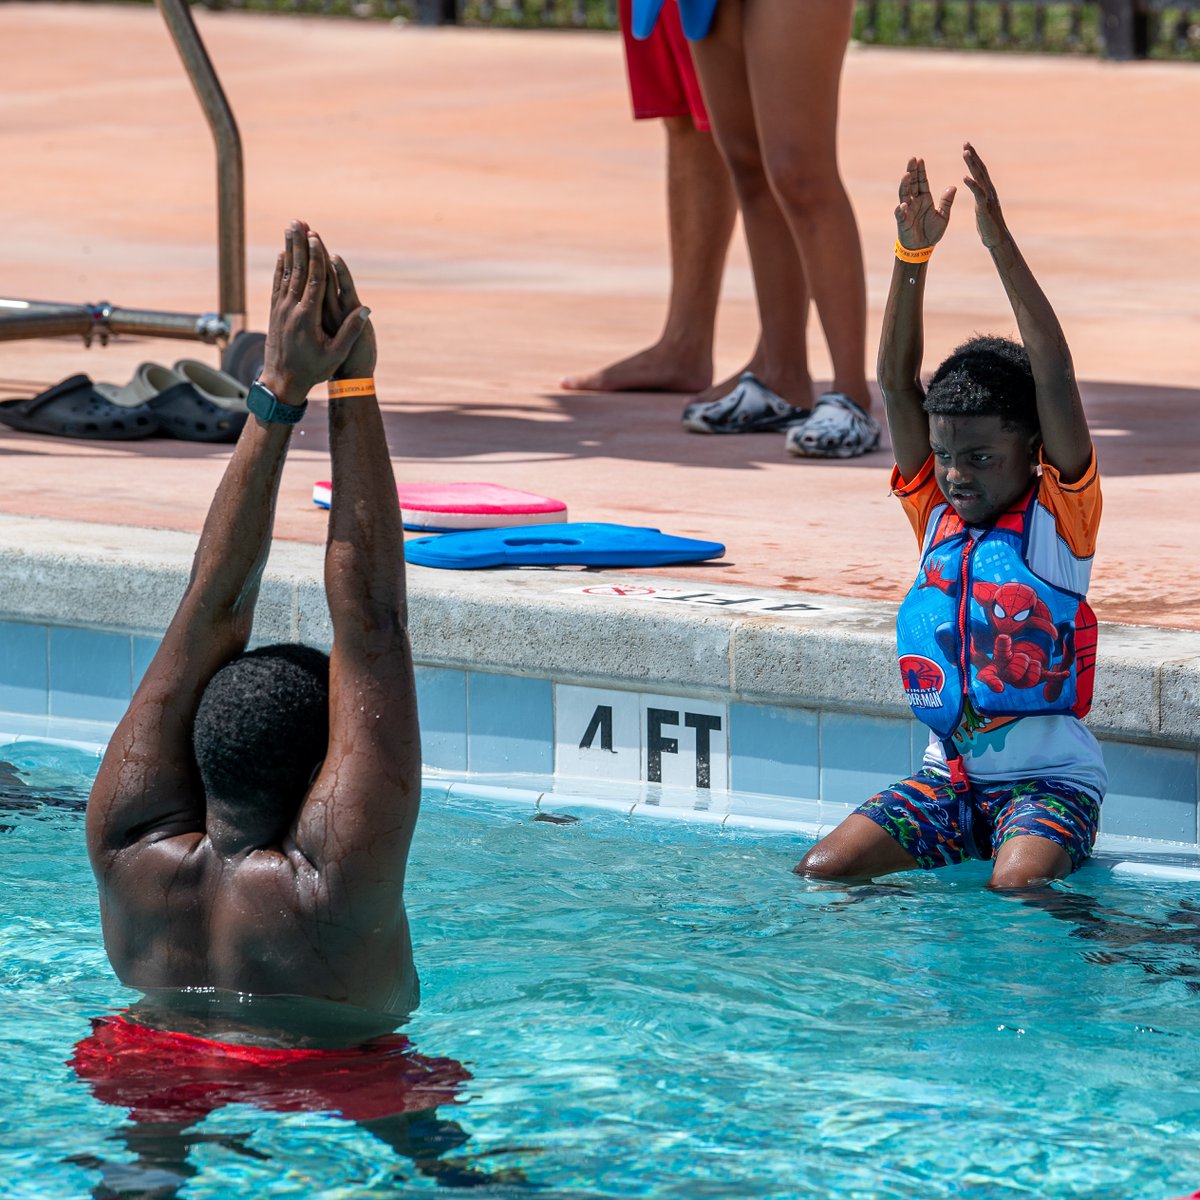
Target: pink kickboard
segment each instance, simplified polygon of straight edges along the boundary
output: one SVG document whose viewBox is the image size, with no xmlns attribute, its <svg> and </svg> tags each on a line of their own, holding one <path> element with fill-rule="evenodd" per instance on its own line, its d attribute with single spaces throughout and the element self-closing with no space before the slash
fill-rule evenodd
<svg viewBox="0 0 1200 1200">
<path fill-rule="evenodd" d="M 540 495 L 489 483 L 470 482 L 445 484 L 402 484 L 397 487 L 403 523 L 406 528 L 434 532 L 512 527 L 567 521 L 567 506 L 561 501 Z M 313 503 L 329 508 L 332 494 L 332 482 L 319 480 L 313 487 Z"/>
</svg>

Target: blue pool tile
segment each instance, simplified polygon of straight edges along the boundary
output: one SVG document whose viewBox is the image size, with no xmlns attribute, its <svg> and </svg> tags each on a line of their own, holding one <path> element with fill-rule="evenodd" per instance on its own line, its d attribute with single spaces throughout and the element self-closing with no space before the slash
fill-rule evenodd
<svg viewBox="0 0 1200 1200">
<path fill-rule="evenodd" d="M 30 715 L 45 715 L 48 711 L 49 676 L 48 671 L 48 632 L 45 626 L 0 621 L 0 710 Z"/>
<path fill-rule="evenodd" d="M 1105 741 L 1102 749 L 1109 774 L 1109 790 L 1102 807 L 1101 829 L 1104 833 L 1188 842 L 1197 841 L 1197 757 L 1196 752 Z"/>
<path fill-rule="evenodd" d="M 463 671 L 417 665 L 415 672 L 421 728 L 422 760 L 426 766 L 453 771 L 467 771 L 467 680 Z"/>
<path fill-rule="evenodd" d="M 731 789 L 735 792 L 749 792 L 798 798 L 816 799 L 819 792 L 818 745 L 818 718 L 815 711 L 774 706 L 735 703 L 730 706 L 729 719 Z"/>
<path fill-rule="evenodd" d="M 911 722 L 906 719 L 878 717 L 836 713 L 822 713 L 820 720 L 821 799 L 836 804 L 857 805 L 878 791 L 910 773 L 911 756 Z"/>
<path fill-rule="evenodd" d="M 477 673 L 468 675 L 468 765 L 471 772 L 552 774 L 553 770 L 553 686 L 550 680 Z"/>
<path fill-rule="evenodd" d="M 132 641 L 132 687 L 136 690 L 160 643 L 160 639 L 137 636 L 133 636 Z"/>
<path fill-rule="evenodd" d="M 132 653 L 130 636 L 71 628 L 51 628 L 50 633 L 49 711 L 52 716 L 107 721 L 119 720 L 127 708 L 131 693 Z"/>
</svg>

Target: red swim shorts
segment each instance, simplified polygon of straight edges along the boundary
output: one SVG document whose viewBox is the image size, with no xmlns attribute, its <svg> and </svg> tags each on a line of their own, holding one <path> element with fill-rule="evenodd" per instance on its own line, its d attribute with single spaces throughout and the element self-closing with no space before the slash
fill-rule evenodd
<svg viewBox="0 0 1200 1200">
<path fill-rule="evenodd" d="M 690 115 L 697 129 L 710 131 L 710 123 L 689 47 L 683 33 L 676 0 L 666 0 L 651 36 L 642 42 L 632 37 L 632 0 L 619 0 L 618 10 L 624 45 L 632 102 L 635 118 L 644 119 Z"/>
<path fill-rule="evenodd" d="M 78 1042 L 68 1063 L 102 1102 L 128 1108 L 134 1121 L 193 1123 L 226 1104 L 247 1103 L 272 1112 L 336 1112 L 351 1120 L 373 1120 L 401 1113 L 428 1110 L 454 1101 L 461 1084 L 472 1076 L 459 1062 L 448 1058 L 430 1058 L 414 1053 L 405 1037 L 393 1033 L 350 1048 L 328 1049 L 272 1048 L 226 1043 L 187 1034 L 155 1029 L 117 1016 L 94 1019 L 92 1036 Z"/>
</svg>

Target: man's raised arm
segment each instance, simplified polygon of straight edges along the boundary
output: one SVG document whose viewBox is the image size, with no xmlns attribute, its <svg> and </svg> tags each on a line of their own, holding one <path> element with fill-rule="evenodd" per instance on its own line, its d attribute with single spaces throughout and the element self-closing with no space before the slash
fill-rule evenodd
<svg viewBox="0 0 1200 1200">
<path fill-rule="evenodd" d="M 330 676 L 330 728 L 328 756 L 295 825 L 295 845 L 324 875 L 329 898 L 351 900 L 355 912 L 396 911 L 420 797 L 420 750 L 413 666 L 407 631 L 403 536 L 397 492 L 374 384 L 375 338 L 369 324 L 330 384 L 329 416 L 333 487 L 324 579 L 333 628 Z M 364 316 L 349 269 L 335 256 L 326 301 L 326 327 L 335 327 Z"/>
<path fill-rule="evenodd" d="M 191 746 L 192 723 L 204 689 L 215 672 L 245 649 L 270 543 L 276 497 L 290 437 L 291 424 L 248 419 L 212 501 L 194 559 L 190 580 L 174 617 L 106 752 L 88 806 L 88 843 L 94 861 L 146 836 L 176 834 L 204 828 L 204 809 Z M 285 407 L 301 408 L 312 385 L 328 376 L 361 331 L 362 323 L 350 323 L 332 338 L 322 328 L 322 306 L 328 266 L 323 248 L 302 223 L 292 222 L 276 264 L 262 382 Z"/>
</svg>

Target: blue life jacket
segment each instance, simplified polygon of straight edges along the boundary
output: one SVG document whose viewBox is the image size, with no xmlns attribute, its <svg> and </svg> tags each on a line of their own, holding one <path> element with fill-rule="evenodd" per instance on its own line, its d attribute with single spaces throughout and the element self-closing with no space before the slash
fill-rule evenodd
<svg viewBox="0 0 1200 1200">
<path fill-rule="evenodd" d="M 987 530 L 973 536 L 949 503 L 938 504 L 929 515 L 917 578 L 897 614 L 897 640 L 901 680 L 914 714 L 942 739 L 949 759 L 958 756 L 951 741 L 969 702 L 975 713 L 985 717 L 1063 714 L 1085 715 L 1091 706 L 1097 623 L 1085 599 L 1092 559 L 1076 557 L 1059 532 L 1052 512 L 1039 503 L 1037 484 Z"/>
</svg>

